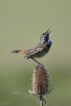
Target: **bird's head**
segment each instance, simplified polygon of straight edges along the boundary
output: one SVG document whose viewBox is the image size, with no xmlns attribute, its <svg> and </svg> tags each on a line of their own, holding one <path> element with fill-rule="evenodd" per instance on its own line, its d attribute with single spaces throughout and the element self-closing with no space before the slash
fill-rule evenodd
<svg viewBox="0 0 71 106">
<path fill-rule="evenodd" d="M 40 41 L 40 43 L 46 43 L 49 39 L 49 33 L 52 31 L 49 31 L 49 28 L 48 30 L 41 34 Z"/>
</svg>

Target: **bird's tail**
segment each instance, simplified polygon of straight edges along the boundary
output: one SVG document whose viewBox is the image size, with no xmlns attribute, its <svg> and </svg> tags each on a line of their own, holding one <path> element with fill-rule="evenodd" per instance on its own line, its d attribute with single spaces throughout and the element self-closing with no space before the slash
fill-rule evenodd
<svg viewBox="0 0 71 106">
<path fill-rule="evenodd" d="M 13 53 L 24 54 L 28 53 L 27 52 L 27 50 L 15 50 L 11 52 Z"/>
</svg>

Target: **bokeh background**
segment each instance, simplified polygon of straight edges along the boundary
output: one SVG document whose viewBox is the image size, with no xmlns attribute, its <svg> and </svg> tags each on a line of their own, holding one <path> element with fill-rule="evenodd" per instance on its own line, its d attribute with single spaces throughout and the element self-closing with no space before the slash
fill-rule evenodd
<svg viewBox="0 0 71 106">
<path fill-rule="evenodd" d="M 53 80 L 54 88 L 51 94 L 47 95 L 45 98 L 47 102 L 48 106 L 71 106 L 71 0 L 66 0 L 68 1 L 62 0 L 14 0 L 0 0 L 0 106 L 26 106 L 30 106 L 34 105 L 35 106 L 39 106 L 39 99 L 36 97 L 30 96 L 29 92 L 30 86 L 30 80 L 32 77 L 33 72 L 33 68 L 35 64 L 31 59 L 25 59 L 23 55 L 12 54 L 11 51 L 17 49 L 28 49 L 35 45 L 39 42 L 40 35 L 41 33 L 49 28 L 52 32 L 50 34 L 50 38 L 53 44 L 48 55 L 42 58 L 37 60 L 42 63 L 48 68 Z"/>
</svg>

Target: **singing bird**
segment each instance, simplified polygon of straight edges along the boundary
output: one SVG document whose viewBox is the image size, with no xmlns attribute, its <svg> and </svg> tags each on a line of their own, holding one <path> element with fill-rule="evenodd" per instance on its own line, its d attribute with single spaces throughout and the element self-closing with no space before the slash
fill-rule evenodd
<svg viewBox="0 0 71 106">
<path fill-rule="evenodd" d="M 49 39 L 49 35 L 50 31 L 49 33 L 48 30 L 46 31 L 42 34 L 41 35 L 40 39 L 40 43 L 30 49 L 26 50 L 16 50 L 12 51 L 12 53 L 25 54 L 27 55 L 25 56 L 28 60 L 30 58 L 36 62 L 39 63 L 38 61 L 33 58 L 40 58 L 47 54 L 48 53 L 50 48 L 52 44 L 52 43 Z"/>
</svg>

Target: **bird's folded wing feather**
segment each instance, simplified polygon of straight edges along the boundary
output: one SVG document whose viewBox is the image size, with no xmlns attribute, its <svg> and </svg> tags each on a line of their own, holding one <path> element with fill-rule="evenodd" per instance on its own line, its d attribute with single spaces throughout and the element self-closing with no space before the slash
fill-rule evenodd
<svg viewBox="0 0 71 106">
<path fill-rule="evenodd" d="M 39 44 L 34 47 L 28 50 L 28 51 L 25 57 L 30 57 L 35 54 L 39 52 L 43 51 L 43 50 L 46 46 L 46 44 Z"/>
</svg>

